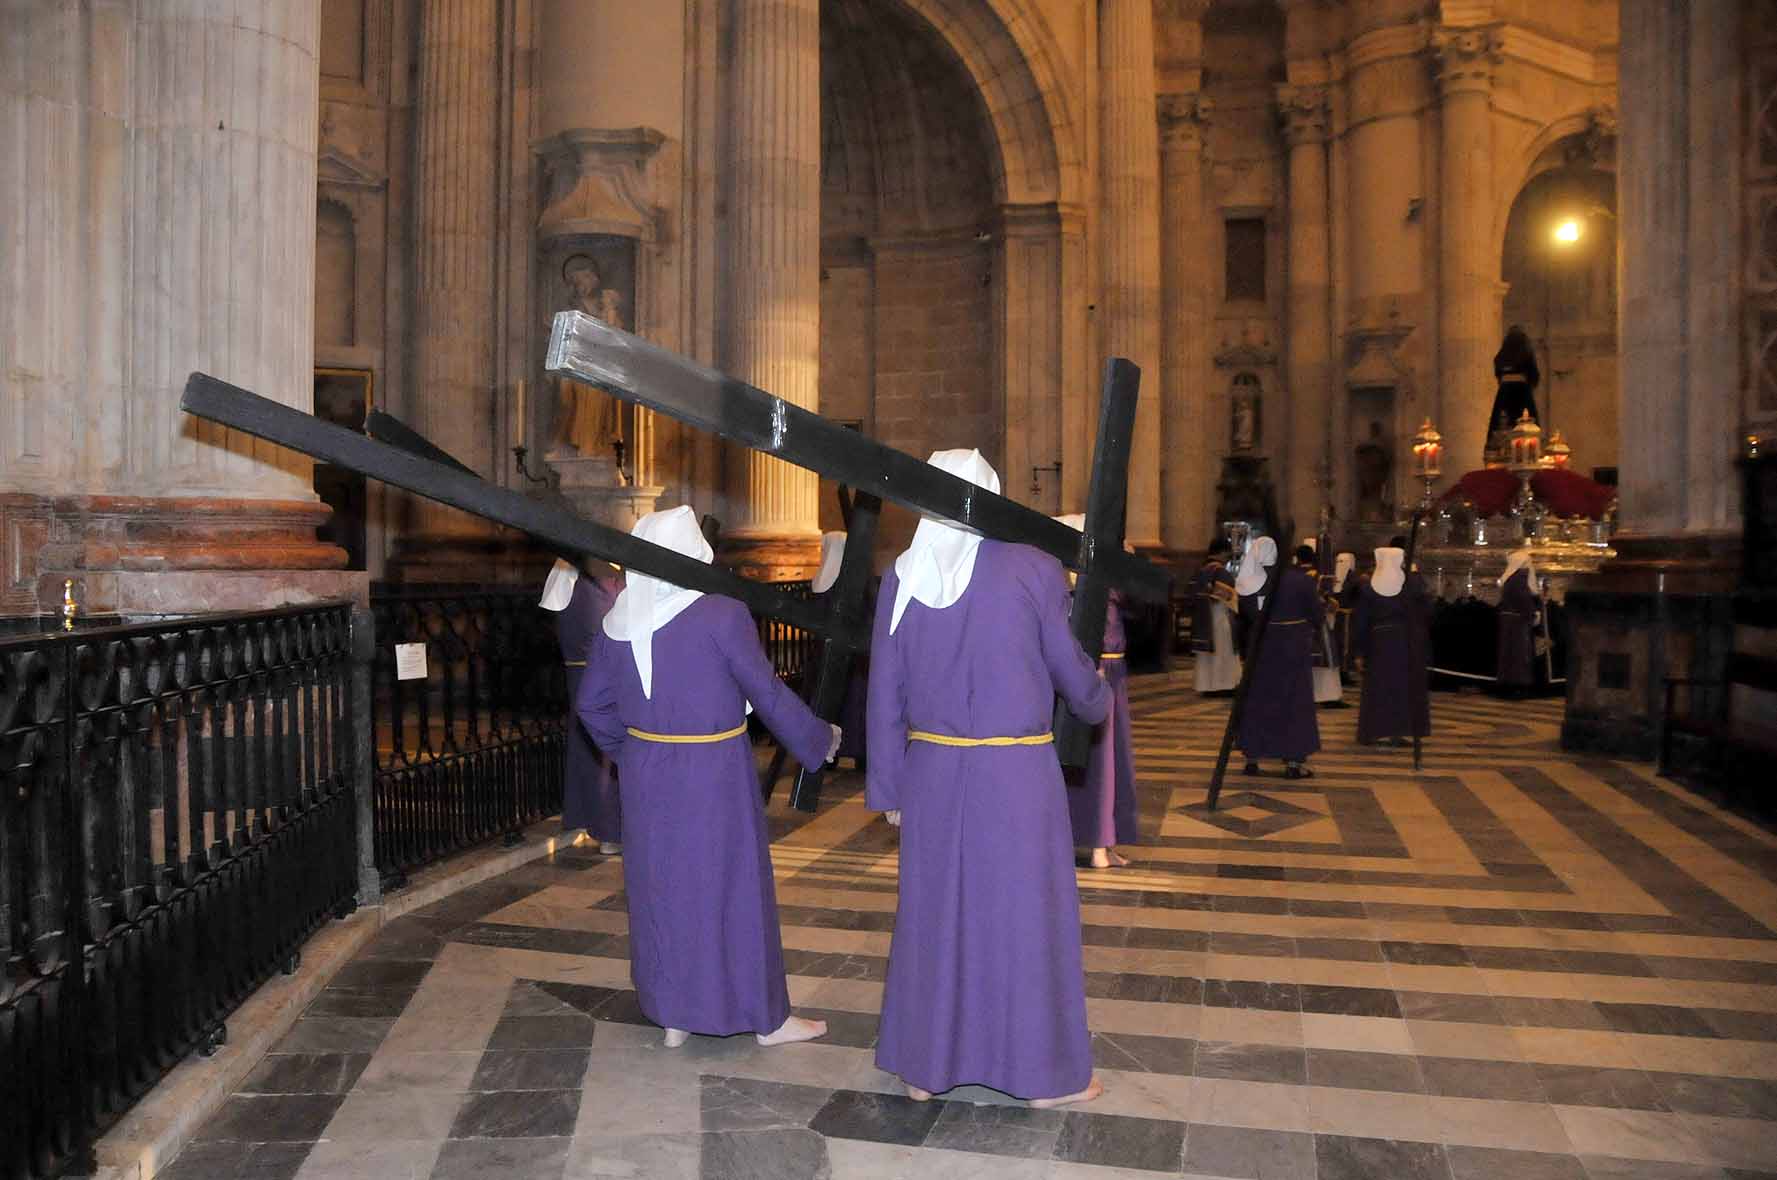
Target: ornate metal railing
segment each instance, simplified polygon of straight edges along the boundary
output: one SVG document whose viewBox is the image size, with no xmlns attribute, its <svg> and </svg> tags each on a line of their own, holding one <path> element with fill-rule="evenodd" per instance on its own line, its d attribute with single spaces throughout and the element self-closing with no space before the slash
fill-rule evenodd
<svg viewBox="0 0 1777 1180">
<path fill-rule="evenodd" d="M 419 590 L 374 587 L 371 597 L 377 637 L 375 662 L 376 760 L 373 795 L 375 863 L 389 885 L 398 884 L 407 872 L 465 848 L 517 831 L 561 810 L 565 683 L 553 616 L 537 607 L 535 589 L 430 586 Z M 424 645 L 424 678 L 401 679 L 396 650 L 406 644 Z"/>
<path fill-rule="evenodd" d="M 795 688 L 802 688 L 805 669 L 813 665 L 819 654 L 819 639 L 811 633 L 781 621 L 755 616 L 761 641 L 779 678 Z M 809 581 L 804 580 L 774 583 L 777 588 L 812 597 Z"/>
<path fill-rule="evenodd" d="M 347 605 L 308 608 L 0 639 L 0 1179 L 47 1176 L 80 1161 L 93 1137 L 193 1048 L 212 1049 L 225 1038 L 224 1017 L 273 971 L 292 968 L 303 940 L 331 914 L 349 912 L 358 886 L 356 785 L 367 771 L 367 678 L 353 660 L 353 617 Z"/>
</svg>

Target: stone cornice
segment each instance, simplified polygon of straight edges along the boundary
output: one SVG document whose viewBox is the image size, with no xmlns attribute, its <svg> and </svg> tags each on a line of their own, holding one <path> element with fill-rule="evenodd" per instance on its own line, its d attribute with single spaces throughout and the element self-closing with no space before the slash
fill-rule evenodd
<svg viewBox="0 0 1777 1180">
<path fill-rule="evenodd" d="M 547 239 L 574 234 L 609 234 L 649 241 L 655 240 L 657 213 L 651 165 L 667 138 L 662 132 L 645 126 L 625 129 L 570 129 L 536 142 L 532 147 L 555 176 L 554 195 L 538 220 L 539 237 Z"/>
<path fill-rule="evenodd" d="M 1165 94 L 1157 95 L 1157 115 L 1162 150 L 1187 150 L 1200 149 L 1214 108 L 1213 100 L 1200 92 Z"/>
<path fill-rule="evenodd" d="M 1348 72 L 1355 72 L 1365 67 L 1386 61 L 1414 56 L 1426 48 L 1428 37 L 1428 25 L 1416 22 L 1390 26 L 1370 31 L 1351 41 L 1346 48 L 1344 56 Z"/>
<path fill-rule="evenodd" d="M 1330 121 L 1330 98 L 1329 87 L 1322 85 L 1303 86 L 1285 84 L 1277 87 L 1276 98 L 1279 116 L 1287 141 L 1292 145 L 1325 141 L 1328 136 Z"/>
</svg>

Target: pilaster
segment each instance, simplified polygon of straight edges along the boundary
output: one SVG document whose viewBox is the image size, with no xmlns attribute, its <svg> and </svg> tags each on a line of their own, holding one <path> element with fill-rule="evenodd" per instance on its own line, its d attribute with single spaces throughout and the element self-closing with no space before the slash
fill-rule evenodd
<svg viewBox="0 0 1777 1180">
<path fill-rule="evenodd" d="M 1208 540 L 1212 525 L 1212 476 L 1208 432 L 1201 427 L 1207 415 L 1212 268 L 1204 264 L 1210 253 L 1206 243 L 1203 180 L 1207 128 L 1212 109 L 1211 100 L 1199 92 L 1160 95 L 1157 107 L 1161 177 L 1162 323 L 1159 393 L 1162 412 L 1162 436 L 1167 442 L 1162 462 L 1162 539 L 1168 550 L 1194 551 Z"/>
</svg>

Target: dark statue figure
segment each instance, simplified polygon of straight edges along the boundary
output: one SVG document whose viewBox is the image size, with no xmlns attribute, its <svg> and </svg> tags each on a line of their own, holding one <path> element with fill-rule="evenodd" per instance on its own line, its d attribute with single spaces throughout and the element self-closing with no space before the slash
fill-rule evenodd
<svg viewBox="0 0 1777 1180">
<path fill-rule="evenodd" d="M 1496 395 L 1488 421 L 1487 451 L 1491 453 L 1501 449 L 1498 442 L 1502 432 L 1509 432 L 1526 411 L 1540 426 L 1540 421 L 1533 393 L 1540 380 L 1540 374 L 1531 340 L 1521 325 L 1514 324 L 1509 328 L 1493 361 L 1497 385 Z"/>
<path fill-rule="evenodd" d="M 1383 437 L 1381 422 L 1371 421 L 1369 438 L 1355 448 L 1357 495 L 1356 516 L 1359 521 L 1370 522 L 1391 520 L 1393 516 L 1390 488 L 1393 458 Z"/>
</svg>

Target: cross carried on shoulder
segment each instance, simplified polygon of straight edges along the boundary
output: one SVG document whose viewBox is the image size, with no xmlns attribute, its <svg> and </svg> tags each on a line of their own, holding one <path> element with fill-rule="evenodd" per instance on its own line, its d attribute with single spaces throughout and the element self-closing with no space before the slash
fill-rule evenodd
<svg viewBox="0 0 1777 1180">
<path fill-rule="evenodd" d="M 869 647 L 870 626 L 864 612 L 875 526 L 882 499 L 954 521 L 998 540 L 1029 544 L 1052 554 L 1079 573 L 1070 626 L 1089 656 L 1100 655 L 1108 590 L 1114 586 L 1142 601 L 1165 601 L 1171 581 L 1164 571 L 1122 550 L 1123 503 L 1140 370 L 1123 359 L 1108 362 L 1084 535 L 1042 514 L 988 492 L 799 407 L 577 313 L 563 312 L 555 321 L 547 368 L 841 482 L 853 489 L 847 550 L 836 586 L 819 601 L 706 564 L 581 517 L 567 508 L 489 483 L 391 417 L 380 415 L 376 432 L 385 442 L 318 419 L 202 373 L 192 373 L 180 404 L 185 411 L 526 533 L 553 550 L 596 558 L 685 587 L 733 597 L 757 614 L 812 632 L 823 646 L 809 702 L 828 721 L 837 716 L 853 656 Z M 1083 765 L 1089 740 L 1086 727 L 1057 706 L 1057 753 L 1066 765 Z M 819 769 L 804 767 L 790 800 L 810 812 L 818 800 Z"/>
</svg>

